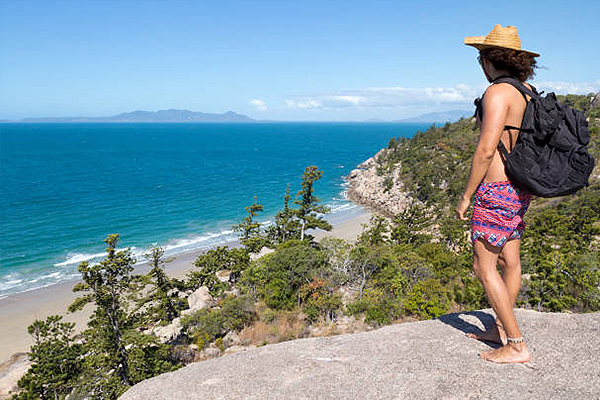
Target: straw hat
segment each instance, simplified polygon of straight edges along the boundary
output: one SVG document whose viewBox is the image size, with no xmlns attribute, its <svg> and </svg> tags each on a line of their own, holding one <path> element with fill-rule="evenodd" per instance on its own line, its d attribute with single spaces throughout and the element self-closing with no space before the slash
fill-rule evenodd
<svg viewBox="0 0 600 400">
<path fill-rule="evenodd" d="M 530 54 L 536 58 L 540 54 L 521 49 L 521 43 L 516 26 L 511 26 L 503 27 L 499 24 L 496 24 L 492 31 L 487 36 L 478 36 L 466 37 L 463 42 L 480 50 L 487 48 L 505 48 L 523 52 Z"/>
</svg>

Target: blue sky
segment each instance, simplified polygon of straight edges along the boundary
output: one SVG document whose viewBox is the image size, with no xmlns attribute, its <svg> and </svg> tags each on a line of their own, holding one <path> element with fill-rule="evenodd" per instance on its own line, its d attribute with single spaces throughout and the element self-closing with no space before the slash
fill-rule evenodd
<svg viewBox="0 0 600 400">
<path fill-rule="evenodd" d="M 286 1 L 107 1 L 40 1 L 0 0 L 0 119 L 52 116 L 105 116 L 127 111 L 177 108 L 208 112 L 236 111 L 258 119 L 297 120 L 362 120 L 370 118 L 399 119 L 435 111 L 472 109 L 472 102 L 487 84 L 476 61 L 477 50 L 461 44 L 465 36 L 486 35 L 496 23 L 518 26 L 523 48 L 541 53 L 539 70 L 532 83 L 540 88 L 565 93 L 586 93 L 600 90 L 600 47 L 597 35 L 600 1 L 511 1 L 493 2 L 471 1 Z"/>
</svg>

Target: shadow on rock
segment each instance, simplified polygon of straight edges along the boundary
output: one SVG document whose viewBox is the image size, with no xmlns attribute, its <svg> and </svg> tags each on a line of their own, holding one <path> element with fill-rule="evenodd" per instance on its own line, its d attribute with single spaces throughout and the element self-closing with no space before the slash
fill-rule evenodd
<svg viewBox="0 0 600 400">
<path fill-rule="evenodd" d="M 472 311 L 470 312 L 450 313 L 438 317 L 438 320 L 450 326 L 467 334 L 467 333 L 480 334 L 484 332 L 476 325 L 467 320 L 472 319 L 477 318 L 481 323 L 486 331 L 495 325 L 495 317 L 490 313 L 482 311 Z M 498 344 L 492 342 L 484 341 L 485 343 L 490 345 L 495 348 L 502 347 Z"/>
</svg>

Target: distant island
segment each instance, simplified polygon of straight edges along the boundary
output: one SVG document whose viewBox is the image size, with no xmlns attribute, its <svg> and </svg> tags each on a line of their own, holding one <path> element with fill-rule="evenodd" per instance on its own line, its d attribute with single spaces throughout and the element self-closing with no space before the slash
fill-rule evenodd
<svg viewBox="0 0 600 400">
<path fill-rule="evenodd" d="M 1 119 L 0 123 L 117 123 L 177 123 L 220 122 L 282 122 L 284 121 L 266 120 L 257 120 L 245 115 L 230 111 L 222 113 L 207 113 L 176 109 L 167 109 L 169 110 L 147 111 L 138 110 L 131 112 L 121 113 L 113 116 L 101 117 L 46 117 L 26 118 L 18 120 L 11 120 Z M 464 110 L 451 110 L 452 111 L 426 113 L 420 116 L 397 120 L 385 120 L 377 118 L 368 119 L 362 122 L 375 123 L 438 123 L 455 122 L 461 118 L 470 116 L 473 112 Z"/>
<path fill-rule="evenodd" d="M 211 113 L 195 112 L 187 110 L 169 109 L 170 110 L 148 111 L 136 111 L 105 117 L 68 117 L 52 118 L 48 117 L 38 118 L 27 118 L 16 121 L 0 121 L 3 122 L 44 123 L 75 123 L 98 122 L 118 123 L 129 122 L 151 122 L 158 123 L 167 122 L 171 123 L 178 122 L 254 122 L 255 120 L 247 116 L 230 111 L 221 114 L 215 113 Z"/>
<path fill-rule="evenodd" d="M 439 123 L 454 122 L 458 120 L 463 117 L 468 117 L 472 115 L 474 111 L 462 110 L 449 110 L 451 111 L 435 112 L 429 113 L 414 117 L 407 118 L 398 120 L 392 120 L 390 121 L 378 118 L 371 118 L 364 121 L 364 122 L 375 123 L 383 123 L 387 122 L 398 123 Z"/>
<path fill-rule="evenodd" d="M 458 120 L 463 117 L 468 117 L 473 115 L 473 111 L 463 110 L 449 110 L 451 111 L 439 112 L 434 112 L 425 114 L 415 117 L 400 120 L 392 121 L 395 122 L 403 122 L 422 123 L 445 122 L 454 122 Z"/>
</svg>

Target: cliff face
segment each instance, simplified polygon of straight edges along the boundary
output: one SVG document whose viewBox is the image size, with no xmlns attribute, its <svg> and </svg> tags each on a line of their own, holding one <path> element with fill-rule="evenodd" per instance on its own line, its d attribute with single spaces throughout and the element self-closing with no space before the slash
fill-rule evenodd
<svg viewBox="0 0 600 400">
<path fill-rule="evenodd" d="M 386 191 L 386 176 L 378 175 L 377 172 L 378 163 L 377 161 L 388 149 L 381 149 L 376 155 L 361 163 L 344 178 L 348 184 L 348 197 L 351 201 L 371 209 L 378 214 L 391 217 L 403 211 L 412 200 L 411 196 L 405 189 L 403 183 L 399 178 L 399 167 L 392 171 L 389 179 L 390 187 Z"/>
<path fill-rule="evenodd" d="M 461 314 L 448 314 L 434 320 L 392 325 L 368 332 L 327 337 L 302 339 L 261 347 L 190 365 L 177 371 L 161 375 L 137 384 L 122 396 L 121 400 L 186 399 L 432 399 L 600 399 L 600 362 L 597 355 L 600 344 L 600 313 L 582 314 L 541 313 L 529 310 L 516 310 L 516 314 L 532 353 L 532 361 L 526 364 L 498 365 L 479 359 L 477 353 L 490 349 L 490 344 L 467 338 L 464 332 L 475 332 L 494 322 L 489 309 Z"/>
</svg>

